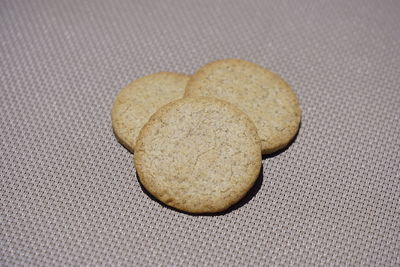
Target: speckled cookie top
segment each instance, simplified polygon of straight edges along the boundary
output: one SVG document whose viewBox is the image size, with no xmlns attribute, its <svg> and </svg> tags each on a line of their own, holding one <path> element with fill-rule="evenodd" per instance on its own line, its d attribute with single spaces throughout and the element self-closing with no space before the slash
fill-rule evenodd
<svg viewBox="0 0 400 267">
<path fill-rule="evenodd" d="M 261 164 L 261 152 L 260 141 L 253 123 L 247 115 L 231 104 L 217 99 L 204 97 L 190 97 L 175 101 L 163 107 L 155 113 L 141 131 L 137 141 L 134 159 L 136 168 L 141 182 L 148 191 L 161 201 L 174 208 L 193 213 L 216 212 L 224 210 L 241 199 L 252 186 L 257 178 Z"/>
<path fill-rule="evenodd" d="M 169 72 L 160 72 L 137 79 L 121 90 L 114 102 L 112 112 L 112 123 L 115 135 L 120 142 L 130 151 L 134 153 L 135 144 L 139 133 L 141 129 L 151 116 L 155 112 L 164 105 L 183 96 L 185 87 L 190 77 L 187 75 Z"/>
<path fill-rule="evenodd" d="M 193 75 L 186 88 L 185 96 L 207 96 L 214 97 L 225 100 L 236 105 L 247 114 L 254 121 L 261 139 L 263 153 L 272 153 L 286 146 L 295 135 L 298 129 L 301 117 L 301 111 L 297 97 L 287 83 L 277 75 L 258 65 L 247 61 L 236 59 L 226 59 L 213 62 L 206 65 L 201 68 Z"/>
</svg>

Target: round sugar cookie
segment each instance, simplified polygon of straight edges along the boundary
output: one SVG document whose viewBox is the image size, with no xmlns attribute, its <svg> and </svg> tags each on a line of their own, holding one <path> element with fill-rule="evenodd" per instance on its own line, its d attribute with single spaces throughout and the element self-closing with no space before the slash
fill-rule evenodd
<svg viewBox="0 0 400 267">
<path fill-rule="evenodd" d="M 259 174 L 261 163 L 261 146 L 259 137 L 255 126 L 248 116 L 233 105 L 227 102 L 213 98 L 201 97 L 189 97 L 177 100 L 163 107 L 155 113 L 142 129 L 138 138 L 134 158 L 134 162 L 141 184 L 160 201 L 174 208 L 191 213 L 211 213 L 223 211 L 241 199 L 254 184 Z"/>
<path fill-rule="evenodd" d="M 298 130 L 301 118 L 301 109 L 296 95 L 286 82 L 282 78 L 268 70 L 256 64 L 247 61 L 236 59 L 223 59 L 207 64 L 199 69 L 191 78 L 186 88 L 185 96 L 206 96 L 215 97 L 227 101 L 236 105 L 250 117 L 256 125 L 261 141 L 263 154 L 269 154 L 281 149 L 287 145 L 296 134 Z"/>
<path fill-rule="evenodd" d="M 151 116 L 155 112 L 161 107 L 172 101 L 183 97 L 184 93 L 184 89 L 190 77 L 187 75 L 169 72 L 161 72 L 142 77 L 132 82 L 120 91 L 114 101 L 112 112 L 112 126 L 116 137 L 120 143 L 133 153 L 135 149 L 136 139 L 141 129 Z"/>
</svg>

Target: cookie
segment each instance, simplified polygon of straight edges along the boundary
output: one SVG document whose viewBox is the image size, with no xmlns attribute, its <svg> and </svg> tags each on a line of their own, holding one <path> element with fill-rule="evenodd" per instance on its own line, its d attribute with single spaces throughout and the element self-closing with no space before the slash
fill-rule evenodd
<svg viewBox="0 0 400 267">
<path fill-rule="evenodd" d="M 154 112 L 156 112 L 159 108 L 172 101 L 183 97 L 185 87 L 190 77 L 187 75 L 169 72 L 160 72 L 137 79 L 121 90 L 115 99 L 112 110 L 112 126 L 116 137 L 120 143 L 133 153 L 135 149 L 136 140 L 140 130 Z"/>
<path fill-rule="evenodd" d="M 297 133 L 301 118 L 301 109 L 296 95 L 286 82 L 282 78 L 268 70 L 256 64 L 247 61 L 236 59 L 226 59 L 213 62 L 206 65 L 199 69 L 191 78 L 186 88 L 185 96 L 204 96 L 215 97 L 227 101 L 236 105 L 243 111 L 248 114 L 255 124 L 261 139 L 263 154 L 267 154 L 272 153 L 285 147 Z"/>
<path fill-rule="evenodd" d="M 152 195 L 165 204 L 180 210 L 191 213 L 211 213 L 223 211 L 241 199 L 254 184 L 259 174 L 261 163 L 261 144 L 255 126 L 248 116 L 233 105 L 227 102 L 213 98 L 201 97 L 188 97 L 173 102 L 163 107 L 155 113 L 142 129 L 138 138 L 134 158 L 134 163 L 141 183 Z"/>
</svg>

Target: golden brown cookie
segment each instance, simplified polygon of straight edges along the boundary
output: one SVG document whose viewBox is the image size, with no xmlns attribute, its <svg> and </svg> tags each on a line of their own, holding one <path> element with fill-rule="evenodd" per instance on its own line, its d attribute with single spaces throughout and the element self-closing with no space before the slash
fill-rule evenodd
<svg viewBox="0 0 400 267">
<path fill-rule="evenodd" d="M 236 105 L 242 110 L 247 113 L 256 125 L 262 144 L 262 150 L 263 154 L 267 154 L 272 153 L 286 146 L 296 134 L 298 130 L 301 118 L 301 109 L 296 95 L 286 82 L 282 78 L 268 70 L 256 64 L 247 61 L 236 59 L 223 59 L 207 64 L 198 70 L 191 78 L 186 88 L 185 96 L 204 96 L 215 97 L 227 101 Z"/>
<path fill-rule="evenodd" d="M 164 203 L 177 209 L 191 213 L 213 213 L 225 210 L 242 198 L 253 185 L 259 174 L 261 163 L 261 151 L 260 140 L 255 126 L 248 116 L 233 105 L 227 102 L 213 98 L 201 97 L 190 97 L 177 100 L 163 107 L 155 113 L 145 125 L 140 132 L 135 149 L 134 162 L 141 183 L 151 194 Z"/>
<path fill-rule="evenodd" d="M 156 112 L 159 108 L 172 101 L 183 97 L 185 87 L 190 77 L 187 75 L 169 72 L 160 72 L 137 79 L 121 90 L 115 99 L 112 110 L 112 124 L 114 132 L 119 142 L 124 145 L 127 149 L 133 153 L 135 149 L 136 140 L 140 130 L 154 112 Z"/>
</svg>

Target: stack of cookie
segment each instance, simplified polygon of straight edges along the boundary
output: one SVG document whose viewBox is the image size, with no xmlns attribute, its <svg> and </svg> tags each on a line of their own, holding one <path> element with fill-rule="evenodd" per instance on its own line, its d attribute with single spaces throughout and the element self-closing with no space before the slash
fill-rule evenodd
<svg viewBox="0 0 400 267">
<path fill-rule="evenodd" d="M 235 59 L 225 59 L 210 63 L 202 67 L 192 76 L 168 72 L 161 72 L 137 79 L 122 90 L 115 99 L 112 111 L 112 123 L 115 134 L 119 142 L 135 155 L 134 162 L 141 184 L 160 201 L 174 208 L 191 213 L 212 213 L 224 211 L 241 199 L 255 183 L 260 171 L 262 154 L 269 154 L 284 148 L 297 133 L 301 118 L 301 111 L 297 97 L 285 81 L 277 75 L 258 65 L 247 61 Z"/>
</svg>

